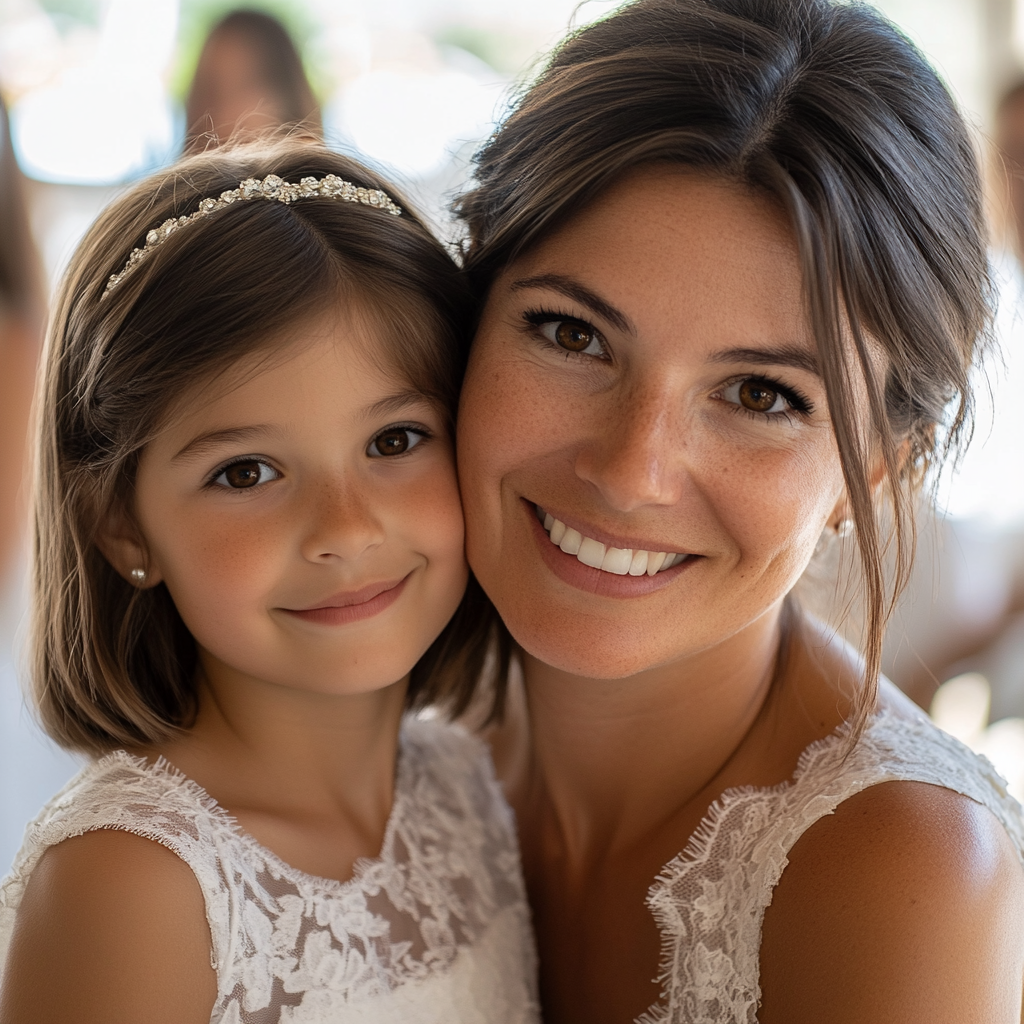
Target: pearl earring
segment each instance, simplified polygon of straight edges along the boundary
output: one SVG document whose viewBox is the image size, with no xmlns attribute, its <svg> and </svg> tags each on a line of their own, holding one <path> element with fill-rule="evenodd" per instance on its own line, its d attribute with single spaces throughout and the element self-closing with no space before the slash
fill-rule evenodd
<svg viewBox="0 0 1024 1024">
<path fill-rule="evenodd" d="M 132 580 L 138 583 L 141 583 L 145 581 L 147 574 L 145 569 L 141 568 L 133 568 L 130 573 Z"/>
<path fill-rule="evenodd" d="M 850 518 L 843 518 L 837 522 L 834 528 L 837 536 L 841 538 L 844 538 L 850 535 L 853 531 L 854 524 Z"/>
</svg>

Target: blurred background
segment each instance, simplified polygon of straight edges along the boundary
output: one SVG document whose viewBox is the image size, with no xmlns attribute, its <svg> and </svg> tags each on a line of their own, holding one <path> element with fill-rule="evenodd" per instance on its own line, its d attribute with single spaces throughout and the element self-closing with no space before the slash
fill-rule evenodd
<svg viewBox="0 0 1024 1024">
<path fill-rule="evenodd" d="M 472 154 L 548 49 L 571 27 L 597 19 L 614 8 L 615 0 L 311 0 L 0 0 L 0 93 L 9 114 L 0 126 L 0 437 L 7 459 L 0 481 L 0 873 L 7 871 L 26 823 L 78 767 L 39 733 L 23 700 L 19 646 L 26 622 L 23 454 L 26 415 L 48 296 L 77 241 L 103 205 L 125 185 L 187 151 L 272 124 L 287 124 L 378 167 L 410 193 L 447 241 L 457 237 L 446 210 L 468 179 Z M 988 175 L 993 234 L 992 261 L 1000 298 L 997 331 L 999 346 L 980 379 L 976 429 L 970 453 L 955 470 L 945 472 L 921 515 L 918 571 L 894 618 L 885 665 L 893 679 L 950 730 L 994 760 L 1018 796 L 1024 796 L 1024 294 L 1018 260 L 1024 215 L 1024 0 L 879 0 L 878 6 L 926 52 L 958 99 L 975 132 Z M 858 615 L 842 570 L 851 552 L 834 545 L 809 572 L 806 601 L 856 639 Z"/>
</svg>

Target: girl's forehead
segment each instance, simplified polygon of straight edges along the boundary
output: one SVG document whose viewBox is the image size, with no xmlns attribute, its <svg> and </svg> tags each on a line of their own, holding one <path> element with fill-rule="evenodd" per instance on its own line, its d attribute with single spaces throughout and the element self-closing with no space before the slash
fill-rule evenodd
<svg viewBox="0 0 1024 1024">
<path fill-rule="evenodd" d="M 256 347 L 222 366 L 212 367 L 207 375 L 186 388 L 171 402 L 160 429 L 174 433 L 191 420 L 233 412 L 240 415 L 250 409 L 286 414 L 289 404 L 313 401 L 315 395 L 335 395 L 339 409 L 373 405 L 399 390 L 409 391 L 408 384 L 399 385 L 400 375 L 389 356 L 388 340 L 363 317 L 352 315 L 352 307 L 329 308 L 288 330 L 262 340 Z"/>
</svg>

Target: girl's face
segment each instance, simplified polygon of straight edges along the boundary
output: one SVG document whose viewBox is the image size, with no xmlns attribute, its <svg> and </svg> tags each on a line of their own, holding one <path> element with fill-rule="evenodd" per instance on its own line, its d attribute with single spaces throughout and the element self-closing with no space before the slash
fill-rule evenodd
<svg viewBox="0 0 1024 1024">
<path fill-rule="evenodd" d="M 404 677 L 446 624 L 462 596 L 467 576 L 463 553 L 463 526 L 451 444 L 441 414 L 426 400 L 378 369 L 378 341 L 364 318 L 334 313 L 310 324 L 184 399 L 142 456 L 137 481 L 137 519 L 148 548 L 147 583 L 165 582 L 178 610 L 197 643 L 207 676 L 228 671 L 286 686 L 326 693 L 358 693 L 389 685 Z"/>
<path fill-rule="evenodd" d="M 803 571 L 823 530 L 842 505 L 843 481 L 813 339 L 805 318 L 797 250 L 786 221 L 769 203 L 735 185 L 663 167 L 632 174 L 549 239 L 510 266 L 492 287 L 473 350 L 459 417 L 459 458 L 470 564 L 516 639 L 531 655 L 561 670 L 594 677 L 619 678 L 707 650 L 775 610 Z"/>
</svg>

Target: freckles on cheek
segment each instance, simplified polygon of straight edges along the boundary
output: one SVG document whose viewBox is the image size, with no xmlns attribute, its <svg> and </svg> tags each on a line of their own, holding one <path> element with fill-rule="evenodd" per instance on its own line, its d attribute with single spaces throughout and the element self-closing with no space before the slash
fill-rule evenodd
<svg viewBox="0 0 1024 1024">
<path fill-rule="evenodd" d="M 790 573 L 795 567 L 799 570 L 813 548 L 842 489 L 841 477 L 833 471 L 832 460 L 817 452 L 795 455 L 791 452 L 760 452 L 759 458 L 726 467 L 712 478 L 716 493 L 714 501 L 724 526 L 739 548 L 740 564 L 754 575 L 764 572 Z"/>
<path fill-rule="evenodd" d="M 229 519 L 221 522 L 183 522 L 178 525 L 177 539 L 167 546 L 165 575 L 172 590 L 177 590 L 176 600 L 185 599 L 191 604 L 224 608 L 244 595 L 260 588 L 264 575 L 282 546 L 281 525 L 268 522 L 256 523 L 249 522 L 241 523 Z"/>
</svg>

